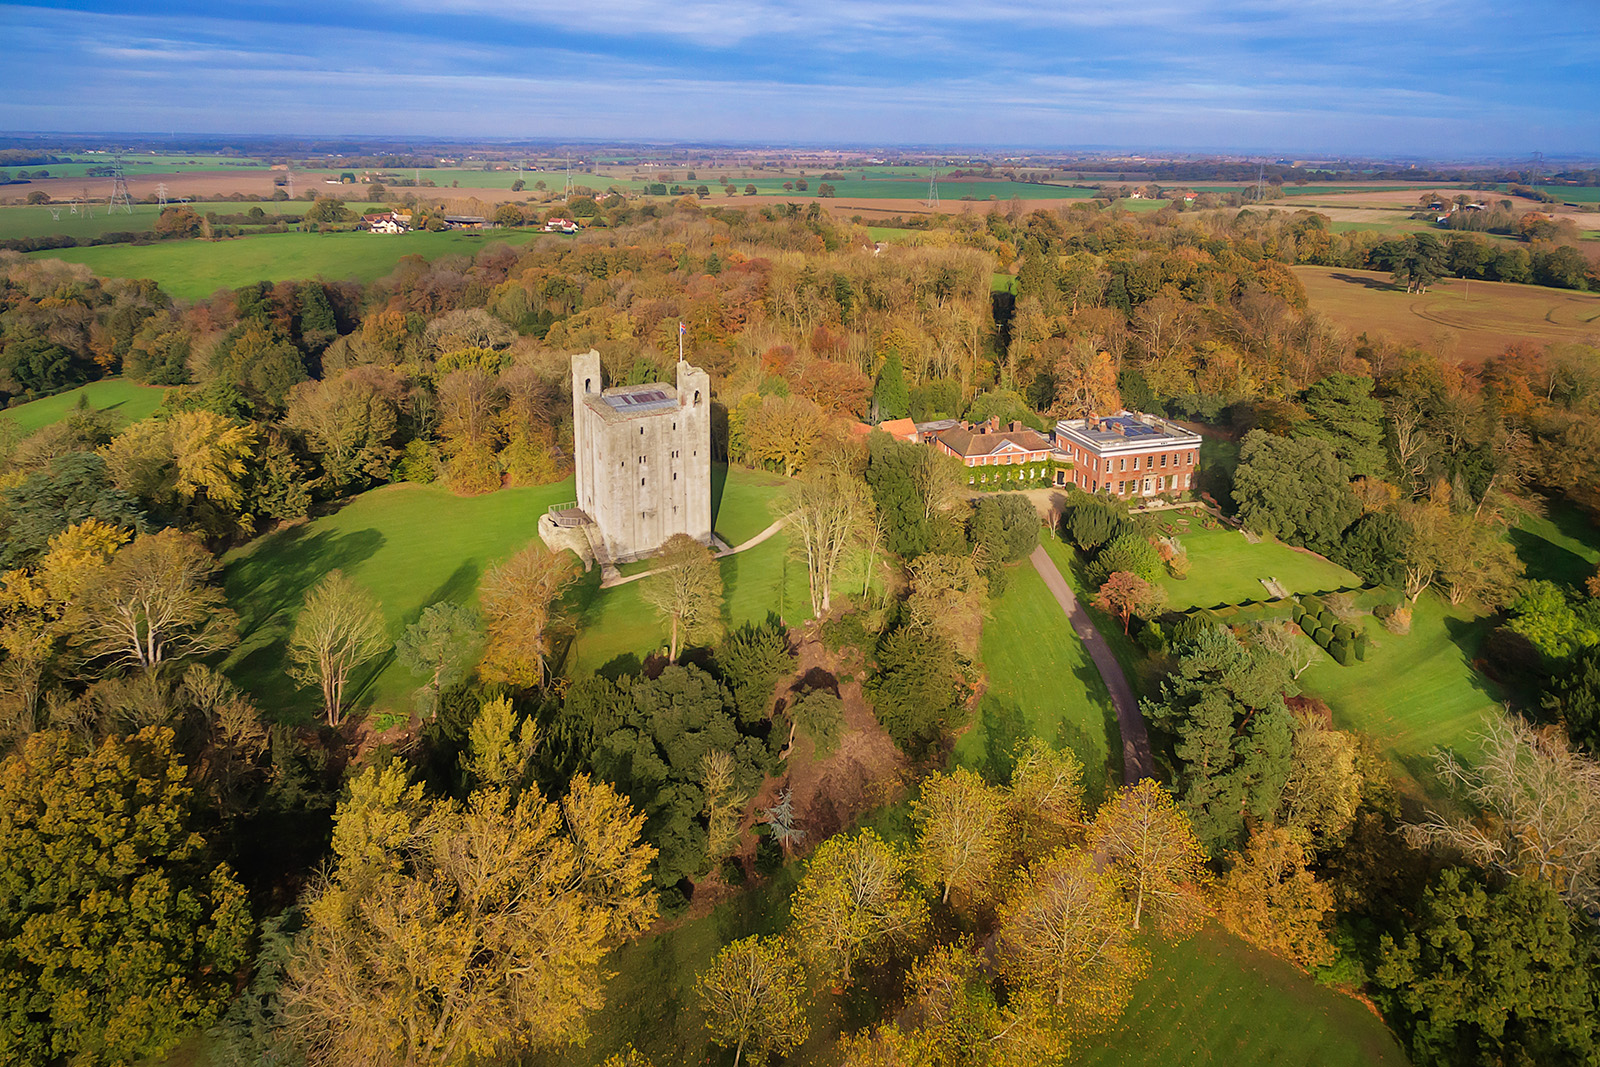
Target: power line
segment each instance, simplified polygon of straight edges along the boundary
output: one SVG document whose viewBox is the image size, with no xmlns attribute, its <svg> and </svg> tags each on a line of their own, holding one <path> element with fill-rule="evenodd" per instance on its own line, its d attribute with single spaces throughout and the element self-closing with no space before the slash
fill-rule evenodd
<svg viewBox="0 0 1600 1067">
<path fill-rule="evenodd" d="M 108 213 L 113 213 L 119 209 L 128 215 L 132 215 L 132 208 L 131 199 L 125 177 L 122 157 L 118 155 L 114 160 L 112 173 L 113 181 L 113 189 L 109 200 Z"/>
</svg>

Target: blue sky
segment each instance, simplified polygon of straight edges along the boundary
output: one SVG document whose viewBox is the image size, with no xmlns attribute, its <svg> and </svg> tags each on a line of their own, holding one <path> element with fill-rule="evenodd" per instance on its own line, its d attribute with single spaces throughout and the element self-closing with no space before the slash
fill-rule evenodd
<svg viewBox="0 0 1600 1067">
<path fill-rule="evenodd" d="M 0 6 L 0 129 L 535 137 L 822 143 L 1083 146 L 1422 156 L 1600 155 L 1600 4 L 1593 0 L 1491 4 L 1477 0 L 1114 0 L 948 4 L 902 0 L 681 0 L 387 0 L 383 3 L 124 2 Z"/>
</svg>

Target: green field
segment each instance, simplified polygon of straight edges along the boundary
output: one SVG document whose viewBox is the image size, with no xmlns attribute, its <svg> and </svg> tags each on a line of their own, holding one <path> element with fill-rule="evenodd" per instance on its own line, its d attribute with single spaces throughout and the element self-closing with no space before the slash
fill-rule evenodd
<svg viewBox="0 0 1600 1067">
<path fill-rule="evenodd" d="M 163 387 L 145 385 L 117 378 L 94 382 L 76 389 L 16 406 L 0 412 L 0 418 L 13 422 L 25 432 L 32 432 L 59 421 L 75 409 L 80 399 L 86 397 L 89 405 L 96 409 L 116 411 L 125 425 L 142 420 L 159 408 L 166 394 Z"/>
<path fill-rule="evenodd" d="M 728 465 L 719 463 L 712 466 L 712 503 L 715 533 L 729 546 L 738 546 L 761 532 L 775 521 L 782 509 L 778 502 L 786 497 L 789 480 L 778 474 L 742 468 L 733 468 L 731 477 Z"/>
<path fill-rule="evenodd" d="M 520 244 L 533 238 L 534 231 L 510 230 L 479 233 L 456 231 L 381 235 L 362 232 L 269 234 L 221 241 L 176 241 L 142 246 L 110 245 L 29 253 L 36 258 L 55 258 L 85 264 L 101 277 L 154 278 L 169 295 L 182 300 L 200 300 L 221 289 L 233 289 L 253 282 L 310 279 L 373 281 L 391 272 L 402 257 L 415 254 L 431 259 L 450 254 L 471 255 L 494 243 Z"/>
<path fill-rule="evenodd" d="M 330 570 L 338 567 L 381 601 L 391 636 L 397 636 L 429 604 L 445 599 L 460 602 L 474 601 L 479 578 L 488 567 L 515 553 L 535 537 L 538 519 L 548 506 L 573 498 L 571 479 L 548 486 L 504 490 L 478 497 L 459 497 L 440 487 L 404 484 L 385 487 L 357 496 L 335 513 L 273 533 L 225 556 L 224 587 L 231 605 L 241 616 L 241 643 L 226 660 L 225 669 L 273 718 L 306 722 L 318 713 L 319 698 L 312 690 L 297 690 L 284 673 L 285 644 L 306 592 Z M 367 669 L 352 688 L 357 709 L 406 712 L 416 681 L 390 654 Z"/>
<path fill-rule="evenodd" d="M 1489 680 L 1473 668 L 1472 662 L 1494 619 L 1448 605 L 1436 592 L 1428 591 L 1415 604 L 1411 633 L 1403 636 L 1393 635 L 1371 616 L 1363 620 L 1371 642 L 1367 659 L 1345 668 L 1323 653 L 1299 679 L 1302 690 L 1329 703 L 1339 727 L 1356 729 L 1369 736 L 1427 792 L 1433 793 L 1433 753 L 1440 747 L 1460 749 L 1481 726 L 1484 716 L 1499 713 L 1501 694 Z"/>
<path fill-rule="evenodd" d="M 1223 528 L 1208 530 L 1200 528 L 1197 514 L 1190 517 L 1190 532 L 1178 534 L 1178 540 L 1189 555 L 1190 573 L 1184 581 L 1166 577 L 1163 584 L 1168 593 L 1170 607 L 1179 610 L 1263 600 L 1271 596 L 1262 583 L 1263 578 L 1275 578 L 1290 593 L 1320 592 L 1362 585 L 1361 580 L 1351 572 L 1323 558 L 1268 538 L 1252 546 L 1239 531 Z"/>
<path fill-rule="evenodd" d="M 295 688 L 283 672 L 285 644 L 305 594 L 327 571 L 338 567 L 381 601 L 391 636 L 397 636 L 428 605 L 442 599 L 473 603 L 480 576 L 492 565 L 515 553 L 537 536 L 538 518 L 549 506 L 573 499 L 573 482 L 569 479 L 547 486 L 504 490 L 478 497 L 460 497 L 439 486 L 393 485 L 361 494 L 334 513 L 269 535 L 224 556 L 224 588 L 241 621 L 241 644 L 227 659 L 224 668 L 274 716 L 299 721 L 317 714 L 316 694 Z M 644 656 L 663 642 L 663 630 L 639 595 L 639 583 L 599 591 L 599 569 L 594 569 L 569 594 L 569 610 L 580 630 L 566 663 L 568 670 L 592 670 L 622 655 Z M 750 550 L 722 560 L 729 625 L 764 619 L 769 611 L 778 611 L 792 624 L 810 616 L 804 566 L 788 559 L 787 539 L 781 534 Z M 404 713 L 417 682 L 391 655 L 369 668 L 352 689 L 358 709 Z M 721 506 L 734 508 L 736 530 L 773 494 L 775 476 L 736 468 L 727 478 Z"/>
<path fill-rule="evenodd" d="M 1084 1040 L 1081 1054 L 1071 1062 L 1089 1067 L 1185 1067 L 1206 1064 L 1222 1067 L 1351 1067 L 1385 1064 L 1404 1065 L 1408 1061 L 1379 1017 L 1361 1002 L 1320 985 L 1288 963 L 1253 948 L 1212 926 L 1178 945 L 1151 941 L 1152 972 L 1135 987 L 1132 1004 L 1113 1032 Z"/>
<path fill-rule="evenodd" d="M 1528 577 L 1581 586 L 1585 580 L 1595 575 L 1600 559 L 1600 531 L 1585 513 L 1565 502 L 1549 501 L 1542 516 L 1524 512 L 1508 535 L 1524 563 Z"/>
<path fill-rule="evenodd" d="M 1010 756 L 1018 740 L 1038 735 L 1059 748 L 1072 748 L 1084 765 L 1090 796 L 1097 799 L 1121 781 L 1121 742 L 1113 708 L 1103 680 L 1037 570 L 1026 559 L 1010 568 L 1008 588 L 991 606 L 992 618 L 985 623 L 979 652 L 988 676 L 988 693 L 972 726 L 961 736 L 955 750 L 956 760 L 997 780 L 1006 780 L 1010 771 Z"/>
<path fill-rule="evenodd" d="M 121 156 L 125 174 L 130 178 L 201 170 L 262 169 L 268 165 L 259 159 L 224 156 L 158 153 L 138 153 Z M 91 157 L 78 153 L 73 156 L 74 162 L 15 166 L 7 168 L 15 176 L 20 170 L 35 174 L 42 170 L 53 178 L 85 176 L 89 170 L 111 165 L 117 158 L 110 154 L 98 154 Z M 27 186 L 6 186 L 3 191 L 25 190 Z M 98 177 L 89 180 L 109 182 L 109 178 Z"/>
<path fill-rule="evenodd" d="M 53 205 L 60 211 L 60 219 L 55 219 L 51 206 L 0 206 L 0 239 L 63 235 L 87 239 L 113 232 L 150 232 L 160 216 L 156 205 L 137 203 L 132 206 L 132 214 L 108 213 L 104 202 L 93 204 L 93 217 L 71 214 L 69 206 Z M 264 222 L 271 223 L 273 215 L 302 214 L 312 206 L 304 200 L 289 201 L 198 201 L 183 205 L 201 214 L 214 213 L 221 215 L 245 214 L 259 206 L 268 217 Z M 371 211 L 372 205 L 350 200 L 347 205 L 353 212 Z"/>
</svg>

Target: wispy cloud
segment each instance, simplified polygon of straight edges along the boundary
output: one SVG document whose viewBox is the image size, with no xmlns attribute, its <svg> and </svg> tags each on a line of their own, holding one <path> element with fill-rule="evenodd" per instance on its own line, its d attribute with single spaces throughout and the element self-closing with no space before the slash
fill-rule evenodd
<svg viewBox="0 0 1600 1067">
<path fill-rule="evenodd" d="M 0 127 L 347 133 L 845 140 L 855 141 L 1278 147 L 1285 151 L 1522 152 L 1536 136 L 1548 150 L 1600 151 L 1600 130 L 1587 113 L 1600 72 L 1600 11 L 1540 0 L 1512 13 L 1479 0 L 1156 0 L 1135 6 L 1095 2 L 948 4 L 863 0 L 846 4 L 781 0 L 618 0 L 602 6 L 541 0 L 399 0 L 334 6 L 301 0 L 195 13 L 147 0 L 0 7 L 0 35 L 9 45 L 0 73 Z"/>
</svg>

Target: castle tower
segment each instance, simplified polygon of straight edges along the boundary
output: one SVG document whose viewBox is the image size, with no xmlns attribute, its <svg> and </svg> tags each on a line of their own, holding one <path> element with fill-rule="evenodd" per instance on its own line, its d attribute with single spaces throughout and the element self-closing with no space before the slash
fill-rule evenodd
<svg viewBox="0 0 1600 1067">
<path fill-rule="evenodd" d="M 682 361 L 677 364 L 677 385 L 658 383 L 603 389 L 599 354 L 594 351 L 573 356 L 574 452 L 578 506 L 596 524 L 612 561 L 623 562 L 651 553 L 673 534 L 684 533 L 706 544 L 711 540 L 710 485 L 710 382 L 707 373 Z"/>
</svg>

